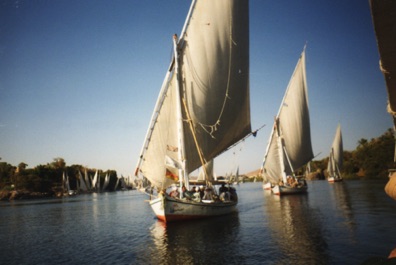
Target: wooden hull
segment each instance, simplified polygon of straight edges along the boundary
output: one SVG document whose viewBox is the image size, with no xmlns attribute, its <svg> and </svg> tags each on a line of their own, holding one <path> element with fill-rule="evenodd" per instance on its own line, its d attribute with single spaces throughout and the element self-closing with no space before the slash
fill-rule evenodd
<svg viewBox="0 0 396 265">
<path fill-rule="evenodd" d="M 306 193 L 308 188 L 307 186 L 298 187 L 292 188 L 294 187 L 283 186 L 279 186 L 277 185 L 272 188 L 273 193 L 276 195 L 282 195 L 297 194 Z"/>
<path fill-rule="evenodd" d="M 210 203 L 200 202 L 196 202 L 171 198 L 167 196 L 165 197 L 161 196 L 157 198 L 150 201 L 150 204 L 157 218 L 165 222 L 169 222 L 187 220 L 198 219 L 229 214 L 236 211 L 237 202 L 214 202 Z"/>
</svg>

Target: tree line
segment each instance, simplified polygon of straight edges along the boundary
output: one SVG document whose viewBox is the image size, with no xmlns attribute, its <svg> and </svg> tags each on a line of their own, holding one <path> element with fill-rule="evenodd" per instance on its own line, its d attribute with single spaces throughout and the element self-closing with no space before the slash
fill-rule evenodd
<svg viewBox="0 0 396 265">
<path fill-rule="evenodd" d="M 345 179 L 384 179 L 388 178 L 388 170 L 391 169 L 396 168 L 396 163 L 394 162 L 395 144 L 395 137 L 392 129 L 388 129 L 384 134 L 376 138 L 369 140 L 363 138 L 358 141 L 356 149 L 352 151 L 343 151 L 343 167 L 341 171 L 342 177 Z M 325 179 L 327 176 L 327 166 L 329 158 L 311 162 L 311 167 L 312 171 L 319 172 Z"/>
<path fill-rule="evenodd" d="M 66 161 L 62 158 L 55 158 L 52 162 L 45 165 L 39 165 L 30 169 L 26 163 L 22 162 L 16 167 L 6 162 L 0 162 L 0 190 L 10 190 L 14 189 L 38 192 L 50 192 L 60 188 L 62 185 L 62 178 L 63 172 L 67 172 L 72 190 L 76 189 L 79 172 L 83 172 L 86 170 L 89 175 L 94 175 L 97 170 L 99 174 L 99 178 L 103 182 L 105 174 L 110 174 L 110 181 L 109 186 L 114 187 L 117 177 L 117 173 L 114 169 L 105 171 L 87 168 L 81 165 L 76 165 L 66 166 Z M 341 172 L 344 179 L 384 179 L 388 177 L 388 170 L 392 168 L 396 168 L 396 163 L 394 162 L 395 140 L 392 129 L 388 129 L 384 134 L 376 138 L 369 140 L 363 138 L 358 141 L 356 149 L 352 151 L 343 151 L 343 167 Z M 324 178 L 326 178 L 328 157 L 321 160 L 316 160 L 311 162 L 311 172 L 317 172 Z"/>
<path fill-rule="evenodd" d="M 66 173 L 69 178 L 70 188 L 75 191 L 80 172 L 83 174 L 87 171 L 88 175 L 94 175 L 96 171 L 98 171 L 99 181 L 103 182 L 106 174 L 109 174 L 110 178 L 109 187 L 114 187 L 117 180 L 117 172 L 114 170 L 105 170 L 107 171 L 87 168 L 81 165 L 76 165 L 66 166 L 66 161 L 62 158 L 54 158 L 52 162 L 45 165 L 39 165 L 29 169 L 27 164 L 23 162 L 19 163 L 18 166 L 14 166 L 6 162 L 0 162 L 0 189 L 4 190 L 25 190 L 34 192 L 53 193 L 60 191 L 63 187 L 63 174 Z"/>
</svg>

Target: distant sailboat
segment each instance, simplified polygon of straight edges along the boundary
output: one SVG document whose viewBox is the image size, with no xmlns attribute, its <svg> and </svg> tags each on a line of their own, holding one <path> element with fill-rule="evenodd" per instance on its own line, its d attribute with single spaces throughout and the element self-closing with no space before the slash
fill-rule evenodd
<svg viewBox="0 0 396 265">
<path fill-rule="evenodd" d="M 97 186 L 98 182 L 98 172 L 97 170 L 93 178 L 92 183 L 92 189 L 95 191 L 100 191 Z"/>
<path fill-rule="evenodd" d="M 66 185 L 65 172 L 63 172 L 62 177 L 62 189 L 63 195 L 65 195 L 67 191 Z"/>
<path fill-rule="evenodd" d="M 370 0 L 370 6 L 377 42 L 380 58 L 380 68 L 385 78 L 388 97 L 388 103 L 387 107 L 388 111 L 392 116 L 394 125 L 394 132 L 396 129 L 396 53 L 396 47 L 395 43 L 396 35 L 396 1 L 392 0 Z M 389 169 L 389 181 L 385 187 L 385 191 L 388 195 L 390 197 L 396 200 L 396 169 Z M 396 161 L 396 144 L 395 146 L 394 161 Z"/>
<path fill-rule="evenodd" d="M 88 190 L 85 182 L 81 173 L 81 171 L 78 171 L 79 187 L 80 191 L 85 192 L 89 191 Z"/>
<path fill-rule="evenodd" d="M 104 183 L 102 189 L 102 191 L 106 191 L 107 188 L 109 184 L 110 179 L 110 175 L 107 173 L 105 176 Z"/>
<path fill-rule="evenodd" d="M 67 174 L 68 173 L 63 172 L 62 179 L 62 186 L 63 194 L 62 194 L 63 196 L 74 195 L 74 192 L 70 189 L 69 178 Z"/>
<path fill-rule="evenodd" d="M 125 179 L 121 174 L 121 177 L 119 179 L 121 187 L 121 190 L 126 190 L 128 189 L 127 186 Z"/>
<path fill-rule="evenodd" d="M 342 177 L 340 171 L 342 169 L 343 161 L 343 146 L 341 130 L 341 126 L 339 124 L 336 131 L 336 133 L 332 146 L 329 157 L 328 167 L 327 168 L 329 176 L 328 177 L 328 182 L 337 182 L 342 181 Z"/>
<path fill-rule="evenodd" d="M 301 179 L 295 176 L 295 171 L 302 168 L 305 165 L 314 157 L 312 149 L 310 129 L 310 124 L 308 104 L 308 95 L 305 66 L 305 48 L 304 48 L 290 81 L 285 94 L 278 113 L 276 117 L 264 158 L 261 169 L 264 181 L 263 185 L 263 189 L 271 188 L 276 195 L 302 193 L 307 191 L 307 187 L 305 179 Z"/>
<path fill-rule="evenodd" d="M 84 173 L 85 178 L 85 182 L 87 190 L 88 190 L 90 191 L 92 187 L 90 177 L 89 178 L 88 174 L 86 167 Z"/>
<path fill-rule="evenodd" d="M 231 0 L 201 1 L 197 0 L 192 2 L 184 27 L 179 39 L 175 34 L 173 41 L 174 47 L 173 57 L 159 95 L 143 146 L 135 174 L 145 176 L 159 192 L 159 196 L 151 200 L 150 204 L 157 217 L 166 222 L 171 221 L 202 218 L 227 214 L 236 210 L 237 201 L 218 201 L 196 202 L 180 198 L 172 198 L 164 192 L 169 186 L 178 184 L 180 195 L 182 186 L 189 188 L 189 174 L 207 163 L 247 136 L 251 133 L 250 116 L 249 85 L 249 1 Z M 206 187 L 215 190 L 212 182 L 205 176 Z"/>
<path fill-rule="evenodd" d="M 120 178 L 117 178 L 116 183 L 114 187 L 114 191 L 116 191 L 118 187 L 120 180 Z"/>
</svg>

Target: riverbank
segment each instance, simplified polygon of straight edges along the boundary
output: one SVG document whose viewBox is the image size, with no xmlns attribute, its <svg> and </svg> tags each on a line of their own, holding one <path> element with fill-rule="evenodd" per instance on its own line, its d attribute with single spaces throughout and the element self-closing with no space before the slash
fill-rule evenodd
<svg viewBox="0 0 396 265">
<path fill-rule="evenodd" d="M 43 198 L 54 197 L 56 193 L 52 192 L 36 192 L 25 190 L 1 190 L 0 193 L 0 201 L 20 200 L 31 199 L 38 199 Z"/>
</svg>

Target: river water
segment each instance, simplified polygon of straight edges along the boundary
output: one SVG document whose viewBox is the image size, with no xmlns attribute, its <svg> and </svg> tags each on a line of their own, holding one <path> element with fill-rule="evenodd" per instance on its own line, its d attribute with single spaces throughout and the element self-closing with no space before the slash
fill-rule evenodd
<svg viewBox="0 0 396 265">
<path fill-rule="evenodd" d="M 267 264 L 360 264 L 368 258 L 374 256 L 387 257 L 390 251 L 396 247 L 396 202 L 389 198 L 383 190 L 385 183 L 372 181 L 348 181 L 330 184 L 326 181 L 310 181 L 307 195 L 275 196 L 261 188 L 261 183 L 247 183 L 236 186 L 239 198 L 238 212 L 227 216 L 181 223 L 164 224 L 156 219 L 147 201 L 148 196 L 137 191 L 128 191 L 108 193 L 79 195 L 74 197 L 54 199 L 6 202 L 0 202 L 0 264 L 7 264 Z"/>
</svg>

